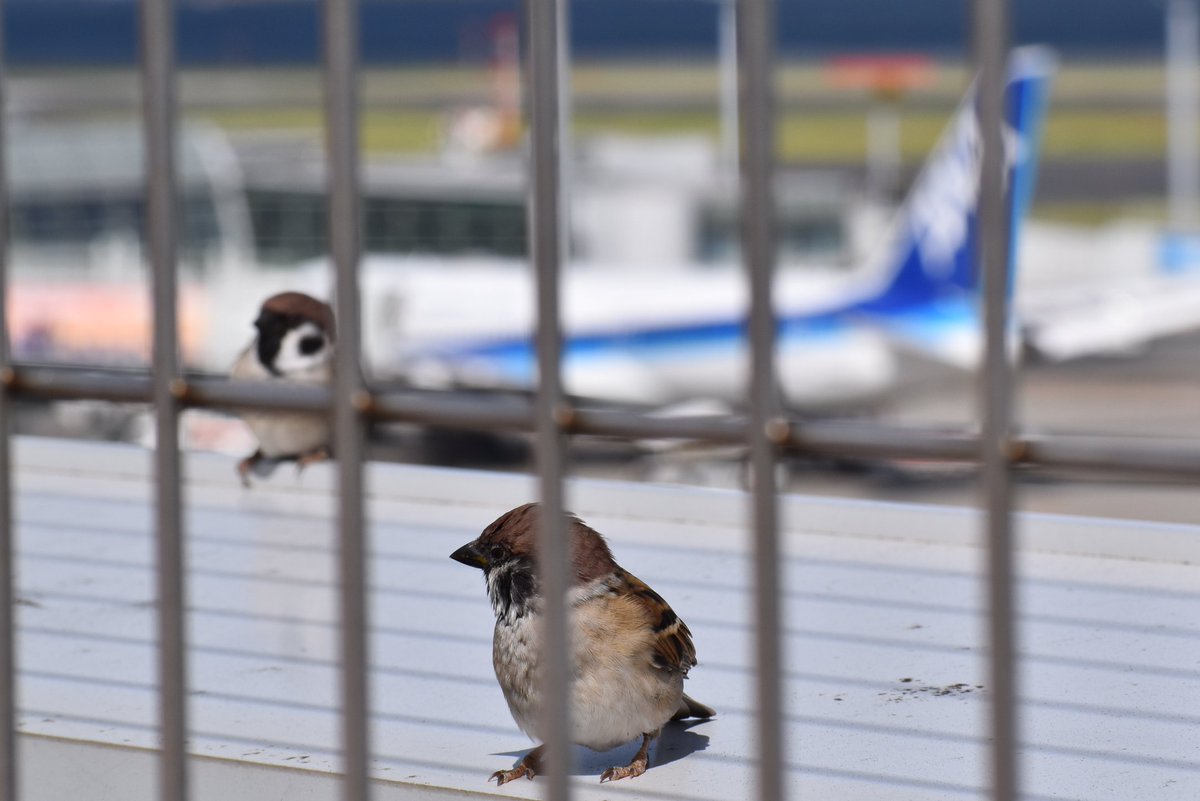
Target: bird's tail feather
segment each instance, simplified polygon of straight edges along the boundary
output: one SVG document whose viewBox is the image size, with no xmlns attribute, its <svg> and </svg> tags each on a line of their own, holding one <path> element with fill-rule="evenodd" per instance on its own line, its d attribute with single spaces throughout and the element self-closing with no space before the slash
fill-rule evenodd
<svg viewBox="0 0 1200 801">
<path fill-rule="evenodd" d="M 693 699 L 685 693 L 682 697 L 679 708 L 671 719 L 674 720 L 681 720 L 689 718 L 698 718 L 705 719 L 714 717 L 716 713 L 713 709 Z"/>
</svg>

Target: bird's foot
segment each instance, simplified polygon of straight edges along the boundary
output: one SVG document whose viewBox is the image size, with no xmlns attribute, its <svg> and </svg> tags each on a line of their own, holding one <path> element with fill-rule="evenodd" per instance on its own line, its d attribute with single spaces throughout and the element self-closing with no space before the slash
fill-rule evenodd
<svg viewBox="0 0 1200 801">
<path fill-rule="evenodd" d="M 323 461 L 329 460 L 332 455 L 330 450 L 327 446 L 321 445 L 297 457 L 297 473 L 302 472 L 308 465 Z"/>
<path fill-rule="evenodd" d="M 602 773 L 600 777 L 601 783 L 640 776 L 646 772 L 648 763 L 646 758 L 636 759 L 628 765 L 623 767 L 614 766 L 609 768 Z"/>
<path fill-rule="evenodd" d="M 253 454 L 241 460 L 238 464 L 236 469 L 243 486 L 247 488 L 251 487 L 250 474 L 254 472 L 264 458 L 263 454 L 261 450 L 256 450 Z"/>
<path fill-rule="evenodd" d="M 498 787 L 510 781 L 523 777 L 531 780 L 537 775 L 535 771 L 527 766 L 523 762 L 516 767 L 508 771 L 500 770 L 492 774 L 488 781 L 495 780 Z"/>
<path fill-rule="evenodd" d="M 655 732 L 643 734 L 643 740 L 641 746 L 629 765 L 623 767 L 615 766 L 609 768 L 601 774 L 600 783 L 639 776 L 646 772 L 648 765 L 648 751 L 650 743 L 659 732 Z"/>
<path fill-rule="evenodd" d="M 544 746 L 540 746 L 528 752 L 513 769 L 505 771 L 497 771 L 490 776 L 488 781 L 497 780 L 497 786 L 501 786 L 510 781 L 524 777 L 531 780 L 541 771 L 541 756 Z"/>
</svg>

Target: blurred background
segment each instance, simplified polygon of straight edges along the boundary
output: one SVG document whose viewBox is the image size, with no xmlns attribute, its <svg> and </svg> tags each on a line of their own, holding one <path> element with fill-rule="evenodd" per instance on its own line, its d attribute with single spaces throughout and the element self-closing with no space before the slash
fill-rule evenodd
<svg viewBox="0 0 1200 801">
<path fill-rule="evenodd" d="M 972 286 L 929 271 L 914 285 L 902 281 L 906 242 L 917 259 L 939 242 L 951 257 L 969 247 L 974 186 L 970 116 L 966 5 L 952 0 L 780 0 L 778 95 L 781 393 L 795 414 L 962 428 L 974 424 L 978 347 L 971 321 L 946 310 L 972 306 Z M 1021 362 L 1015 414 L 1024 429 L 1182 438 L 1200 435 L 1200 140 L 1197 127 L 1200 35 L 1195 0 L 1015 0 L 1015 44 L 1047 46 L 1038 64 L 1055 61 L 1043 117 L 1012 119 L 1013 181 L 1022 187 L 1013 239 Z M 568 182 L 571 261 L 564 287 L 568 390 L 588 402 L 652 407 L 667 415 L 737 410 L 744 382 L 738 337 L 745 306 L 739 259 L 733 6 L 725 0 L 575 0 L 571 4 Z M 532 384 L 532 286 L 526 256 L 525 168 L 518 3 L 495 0 L 366 0 L 362 3 L 363 301 L 368 368 L 377 379 L 422 387 L 525 392 Z M 135 0 L 7 0 L 5 26 L 10 78 L 6 114 L 12 193 L 11 338 L 20 360 L 89 365 L 145 365 L 149 351 L 149 303 L 141 246 L 143 175 Z M 257 307 L 270 293 L 293 288 L 328 298 L 318 3 L 295 0 L 179 0 L 182 347 L 191 369 L 223 373 L 250 339 Z M 872 498 L 970 504 L 975 478 L 967 466 L 798 460 L 787 463 L 789 490 Z M 1087 478 L 1080 483 L 1031 474 L 1022 481 L 1022 508 L 1190 522 L 1200 518 L 1200 496 L 1188 486 Z M 737 487 L 746 477 L 743 452 L 579 438 L 572 449 L 580 474 Z M 526 470 L 531 450 L 524 439 L 381 426 L 373 438 L 380 458 Z M 21 432 L 148 442 L 148 410 L 75 403 L 23 405 Z M 186 446 L 245 455 L 254 447 L 240 420 L 190 411 L 185 422 Z"/>
</svg>

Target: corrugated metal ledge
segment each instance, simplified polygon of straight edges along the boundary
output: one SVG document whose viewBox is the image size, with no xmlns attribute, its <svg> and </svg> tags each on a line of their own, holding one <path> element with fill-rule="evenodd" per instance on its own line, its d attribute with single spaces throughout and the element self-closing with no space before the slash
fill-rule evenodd
<svg viewBox="0 0 1200 801">
<path fill-rule="evenodd" d="M 904 801 L 985 797 L 984 710 L 979 518 L 973 511 L 792 496 L 784 499 L 787 781 L 797 797 Z M 1200 796 L 1200 695 L 1200 528 L 1091 519 L 1021 516 L 1022 755 L 1028 799 L 1194 799 Z M 336 798 L 337 659 L 333 470 L 318 465 L 298 477 L 288 467 L 251 491 L 238 486 L 228 459 L 196 455 L 186 459 L 192 771 L 197 799 Z M 21 439 L 16 443 L 19 574 L 19 675 L 24 799 L 149 800 L 154 792 L 154 594 L 150 454 L 130 447 Z M 378 798 L 537 797 L 538 781 L 493 788 L 484 780 L 530 746 L 511 720 L 490 670 L 490 612 L 479 576 L 445 557 L 502 511 L 535 496 L 533 478 L 374 464 L 368 472 L 372 552 L 373 774 Z M 700 658 L 689 691 L 719 709 L 717 720 L 668 730 L 645 776 L 602 788 L 595 782 L 601 769 L 629 757 L 633 747 L 581 757 L 575 781 L 581 798 L 720 799 L 748 797 L 754 777 L 748 538 L 742 494 L 577 480 L 569 485 L 570 506 L 608 535 L 619 560 L 662 593 L 694 631 Z"/>
</svg>

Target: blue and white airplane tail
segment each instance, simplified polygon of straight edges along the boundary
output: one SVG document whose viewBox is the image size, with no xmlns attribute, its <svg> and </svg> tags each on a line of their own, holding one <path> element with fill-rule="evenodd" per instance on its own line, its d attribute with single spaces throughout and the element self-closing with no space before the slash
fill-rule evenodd
<svg viewBox="0 0 1200 801">
<path fill-rule="evenodd" d="M 879 292 L 859 308 L 875 322 L 907 344 L 947 360 L 966 365 L 978 359 L 978 352 L 967 342 L 978 343 L 976 243 L 981 147 L 974 88 L 972 88 L 923 168 L 899 214 L 887 253 L 890 269 L 879 271 L 887 276 Z M 1015 261 L 1019 232 L 1033 196 L 1040 143 L 1051 80 L 1057 62 L 1050 51 L 1038 46 L 1014 49 L 1008 67 L 1004 140 L 1010 203 L 1010 268 Z"/>
<path fill-rule="evenodd" d="M 796 282 L 795 305 L 779 317 L 779 375 L 788 403 L 822 405 L 877 395 L 894 379 L 892 350 L 880 335 L 862 330 L 864 321 L 887 333 L 889 339 L 965 368 L 977 365 L 981 356 L 974 257 L 980 147 L 973 94 L 968 94 L 898 214 L 887 262 L 871 273 L 879 282 L 867 288 L 855 281 L 823 296 Z M 620 280 L 592 271 L 568 272 L 564 279 L 564 377 L 572 394 L 659 405 L 694 397 L 741 399 L 745 349 L 745 307 L 736 270 Z M 408 333 L 401 358 L 407 375 L 431 375 L 437 382 L 476 386 L 528 387 L 537 377 L 531 318 L 523 317 L 530 291 L 527 273 L 493 271 L 450 285 L 446 270 L 438 269 L 427 286 L 441 288 L 422 295 L 415 281 L 405 303 L 414 320 L 446 320 L 444 297 L 473 297 L 479 308 L 502 308 L 511 315 L 494 332 L 483 324 L 472 335 L 441 327 L 420 344 Z M 1045 49 L 1015 50 L 1009 65 L 1006 136 L 1014 239 L 1032 196 L 1039 139 L 1054 60 Z M 631 305 L 626 295 L 636 291 L 643 302 Z M 800 278 L 798 270 L 785 277 Z"/>
</svg>

